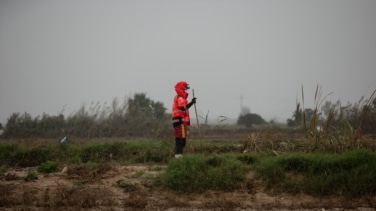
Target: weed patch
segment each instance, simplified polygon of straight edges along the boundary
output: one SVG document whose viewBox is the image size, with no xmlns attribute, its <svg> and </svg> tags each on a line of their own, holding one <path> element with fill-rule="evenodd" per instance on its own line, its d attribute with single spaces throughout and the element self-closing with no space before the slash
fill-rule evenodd
<svg viewBox="0 0 376 211">
<path fill-rule="evenodd" d="M 201 192 L 208 189 L 221 190 L 231 190 L 240 187 L 245 171 L 245 166 L 233 156 L 228 155 L 222 156 L 215 155 L 211 156 L 193 155 L 189 155 L 179 159 L 175 159 L 170 162 L 165 172 L 165 184 L 168 188 L 176 191 L 193 192 Z"/>
<path fill-rule="evenodd" d="M 43 163 L 37 168 L 38 172 L 46 173 L 50 173 L 55 172 L 58 170 L 58 163 L 53 161 L 47 161 Z"/>
<path fill-rule="evenodd" d="M 376 193 L 376 181 L 372 178 L 376 173 L 376 154 L 368 151 L 351 151 L 341 154 L 316 153 L 312 154 L 297 153 L 287 154 L 279 156 L 271 156 L 257 163 L 255 169 L 258 175 L 263 178 L 266 183 L 266 187 L 279 192 L 284 191 L 292 193 L 297 193 L 302 191 L 312 195 L 325 196 L 341 193 L 346 196 L 350 197 L 359 196 Z"/>
</svg>

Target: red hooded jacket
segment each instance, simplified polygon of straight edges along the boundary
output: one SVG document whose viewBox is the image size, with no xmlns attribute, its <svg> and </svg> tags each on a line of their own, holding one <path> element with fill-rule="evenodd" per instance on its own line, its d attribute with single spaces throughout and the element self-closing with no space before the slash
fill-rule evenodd
<svg viewBox="0 0 376 211">
<path fill-rule="evenodd" d="M 188 104 L 188 100 L 187 99 L 189 94 L 184 90 L 186 90 L 186 86 L 188 85 L 186 81 L 179 81 L 175 86 L 175 90 L 177 95 L 174 98 L 173 104 L 172 107 L 172 118 L 174 119 L 181 118 L 184 123 L 188 124 L 190 123 L 190 119 L 189 110 L 187 109 L 182 110 L 181 108 L 186 106 Z"/>
</svg>

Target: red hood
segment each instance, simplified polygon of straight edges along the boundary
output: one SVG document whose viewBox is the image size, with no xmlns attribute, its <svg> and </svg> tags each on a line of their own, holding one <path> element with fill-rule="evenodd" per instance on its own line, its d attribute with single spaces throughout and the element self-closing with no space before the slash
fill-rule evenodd
<svg viewBox="0 0 376 211">
<path fill-rule="evenodd" d="M 185 90 L 187 83 L 186 81 L 179 81 L 175 86 L 175 90 L 177 94 L 178 95 L 179 95 L 186 99 L 188 97 L 188 93 L 186 92 L 185 91 Z"/>
</svg>

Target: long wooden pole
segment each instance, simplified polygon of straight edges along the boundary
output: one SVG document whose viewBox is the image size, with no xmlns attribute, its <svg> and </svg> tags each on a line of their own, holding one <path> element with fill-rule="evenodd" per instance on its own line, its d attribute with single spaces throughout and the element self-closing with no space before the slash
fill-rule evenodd
<svg viewBox="0 0 376 211">
<path fill-rule="evenodd" d="M 196 121 L 198 129 L 199 134 L 199 138 L 201 147 L 201 152 L 203 149 L 201 135 L 201 133 L 199 121 L 197 111 L 196 104 L 194 104 L 195 113 L 196 117 Z M 194 90 L 193 88 L 192 91 L 193 98 L 195 97 Z"/>
</svg>

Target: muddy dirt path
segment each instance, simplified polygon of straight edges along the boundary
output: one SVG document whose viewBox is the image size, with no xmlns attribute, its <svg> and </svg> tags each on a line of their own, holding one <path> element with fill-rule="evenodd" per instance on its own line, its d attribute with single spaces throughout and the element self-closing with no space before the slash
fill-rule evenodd
<svg viewBox="0 0 376 211">
<path fill-rule="evenodd" d="M 254 179 L 251 172 L 247 177 L 249 181 L 242 189 L 230 192 L 220 191 L 209 191 L 199 194 L 187 194 L 158 189 L 153 184 L 154 178 L 164 170 L 165 166 L 142 165 L 124 166 L 110 165 L 93 168 L 81 165 L 73 166 L 68 166 L 57 173 L 44 174 L 40 173 L 36 174 L 36 168 L 13 169 L 6 172 L 0 179 L 0 210 L 8 211 L 13 210 L 115 210 L 166 210 L 170 211 L 229 210 L 315 210 L 319 211 L 330 210 L 336 211 L 345 210 L 370 211 L 376 210 L 376 196 L 371 196 L 358 199 L 346 199 L 339 197 L 316 198 L 303 194 L 294 195 L 282 194 L 275 195 L 266 191 L 262 187 L 261 182 Z"/>
</svg>

